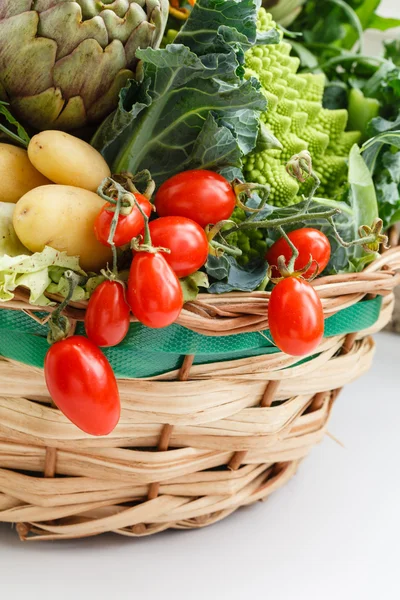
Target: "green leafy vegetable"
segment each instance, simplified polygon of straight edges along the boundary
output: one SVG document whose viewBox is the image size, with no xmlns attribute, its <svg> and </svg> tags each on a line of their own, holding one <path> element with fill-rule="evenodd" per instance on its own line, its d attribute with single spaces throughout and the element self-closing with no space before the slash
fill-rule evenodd
<svg viewBox="0 0 400 600">
<path fill-rule="evenodd" d="M 233 291 L 253 291 L 262 283 L 266 275 L 267 269 L 267 264 L 262 264 L 254 265 L 250 268 L 242 268 L 233 257 L 224 255 L 220 257 L 209 256 L 206 266 L 207 273 L 216 281 L 210 285 L 209 292 L 217 294 Z"/>
<path fill-rule="evenodd" d="M 115 172 L 124 171 L 136 172 L 149 167 L 158 185 L 175 173 L 197 165 L 207 165 L 209 169 L 223 166 L 240 167 L 240 156 L 250 151 L 256 144 L 260 112 L 266 108 L 266 101 L 255 79 L 243 80 L 244 51 L 257 41 L 256 8 L 251 0 L 240 2 L 232 0 L 200 0 L 194 8 L 189 19 L 177 37 L 176 42 L 161 50 L 137 50 L 137 56 L 141 61 L 141 83 L 133 82 L 121 92 L 118 110 L 101 125 L 92 143 L 103 153 Z"/>
<path fill-rule="evenodd" d="M 390 149 L 384 152 L 379 156 L 378 161 L 377 175 L 375 178 L 375 183 L 379 207 L 379 212 L 380 216 L 383 220 L 386 229 L 400 220 L 400 151 L 394 152 Z"/>
<path fill-rule="evenodd" d="M 360 89 L 354 88 L 350 90 L 348 111 L 349 115 L 348 128 L 364 132 L 363 138 L 365 140 L 368 123 L 374 118 L 378 116 L 380 107 L 380 102 L 374 98 L 367 98 Z"/>
<path fill-rule="evenodd" d="M 242 154 L 238 146 L 234 133 L 227 127 L 223 125 L 219 125 L 215 116 L 210 112 L 207 116 L 204 124 L 193 146 L 190 162 L 188 168 L 207 169 L 216 169 L 220 170 L 227 166 L 241 168 L 241 158 Z"/>
<path fill-rule="evenodd" d="M 400 38 L 394 40 L 388 41 L 384 43 L 385 51 L 385 57 L 391 60 L 395 65 L 400 67 Z"/>
<path fill-rule="evenodd" d="M 208 1 L 201 0 L 195 4 L 190 16 L 176 37 L 174 42 L 186 45 L 191 51 L 200 56 L 206 54 L 205 49 L 211 53 L 225 52 L 225 46 L 228 40 L 232 44 L 239 42 L 242 50 L 245 50 L 256 42 L 257 36 L 255 3 L 251 0 L 244 0 L 240 2 L 220 0 Z"/>
<path fill-rule="evenodd" d="M 46 292 L 50 294 L 59 295 L 65 297 L 69 294 L 70 285 L 63 275 L 66 269 L 58 269 L 58 271 L 54 268 L 49 268 L 49 274 L 52 281 L 46 288 Z M 78 302 L 84 300 L 89 299 L 92 294 L 98 285 L 104 281 L 105 277 L 102 275 L 97 275 L 88 279 L 87 283 L 83 286 L 76 286 L 73 292 L 71 301 Z"/>
<path fill-rule="evenodd" d="M 370 79 L 366 81 L 362 87 L 364 95 L 371 98 L 376 98 L 381 104 L 380 116 L 390 120 L 395 118 L 400 107 L 400 68 L 390 60 L 385 61 L 373 75 Z"/>
<path fill-rule="evenodd" d="M 355 231 L 355 236 L 358 236 L 358 230 L 360 226 L 365 225 L 371 226 L 376 218 L 378 218 L 378 207 L 374 185 L 371 174 L 361 154 L 358 146 L 354 145 L 350 153 L 349 160 L 349 173 L 348 178 L 350 189 L 350 200 L 353 210 L 353 216 Z M 354 256 L 358 258 L 366 254 L 361 246 L 354 246 Z"/>
<path fill-rule="evenodd" d="M 372 174 L 374 174 L 377 159 L 380 152 L 385 144 L 393 145 L 395 147 L 400 148 L 400 111 L 397 119 L 393 121 L 389 121 L 380 117 L 372 120 L 368 130 L 371 136 L 371 138 L 362 146 L 363 157 Z"/>
<path fill-rule="evenodd" d="M 375 186 L 379 208 L 379 215 L 383 220 L 385 228 L 389 227 L 400 220 L 400 111 L 398 116 L 393 122 L 379 117 L 372 120 L 369 127 L 369 132 L 372 137 L 363 145 L 362 150 L 364 159 L 367 165 L 374 177 Z"/>
<path fill-rule="evenodd" d="M 382 31 L 385 31 L 389 29 L 394 28 L 400 27 L 400 19 L 380 16 L 381 15 L 374 14 L 368 24 L 368 28 L 375 29 Z"/>
<path fill-rule="evenodd" d="M 349 108 L 350 112 L 349 126 L 360 129 L 365 141 L 368 118 L 376 117 L 378 113 L 383 117 L 392 119 L 395 115 L 400 102 L 400 78 L 398 41 L 385 44 L 385 57 L 375 56 L 371 57 L 364 53 L 361 46 L 354 52 L 354 46 L 357 40 L 362 41 L 361 30 L 375 28 L 383 30 L 389 27 L 400 26 L 400 20 L 383 18 L 375 14 L 382 0 L 332 0 L 322 3 L 317 0 L 308 0 L 302 13 L 292 26 L 303 32 L 303 39 L 296 42 L 295 48 L 304 69 L 325 73 L 329 82 L 329 87 L 336 86 L 326 91 L 324 102 L 325 108 Z M 347 93 L 348 99 L 336 85 L 341 84 Z M 339 5 L 334 8 L 333 3 Z"/>
<path fill-rule="evenodd" d="M 60 252 L 47 246 L 42 252 L 31 255 L 20 255 L 13 257 L 6 255 L 0 256 L 0 301 L 7 301 L 13 298 L 15 289 L 20 286 L 28 288 L 30 292 L 30 296 L 29 300 L 31 304 L 42 306 L 48 305 L 52 303 L 44 296 L 45 291 L 52 282 L 51 276 L 52 270 L 60 268 L 64 270 L 69 269 L 84 275 L 84 272 L 80 269 L 78 257 L 69 257 L 65 252 Z"/>
<path fill-rule="evenodd" d="M 317 0 L 307 0 L 305 7 L 292 26 L 293 30 L 302 32 L 306 44 L 312 46 L 316 54 L 321 61 L 330 53 L 343 50 L 351 50 L 356 42 L 361 40 L 363 30 L 372 29 L 385 30 L 392 27 L 400 26 L 400 20 L 396 18 L 387 18 L 379 16 L 376 12 L 382 0 L 332 0 L 324 2 Z"/>
<path fill-rule="evenodd" d="M 364 157 L 366 162 L 370 168 L 373 173 L 375 171 L 376 161 L 380 151 L 385 143 L 400 149 L 400 130 L 396 130 L 394 131 L 389 131 L 383 132 L 376 136 L 371 140 L 367 141 L 364 146 Z"/>
<path fill-rule="evenodd" d="M 360 20 L 359 16 L 356 11 L 352 8 L 350 4 L 344 0 L 326 0 L 340 7 L 342 11 L 346 14 L 349 23 L 352 27 L 357 36 L 357 40 L 359 45 L 360 53 L 363 49 L 363 27 Z"/>
<path fill-rule="evenodd" d="M 0 130 L 8 137 L 18 144 L 22 145 L 26 147 L 28 146 L 30 139 L 27 133 L 20 123 L 15 119 L 7 107 L 8 105 L 6 102 L 0 101 L 0 117 L 3 117 L 3 120 L 14 128 L 14 131 L 7 126 L 0 120 Z"/>
<path fill-rule="evenodd" d="M 192 301 L 195 300 L 201 288 L 205 289 L 209 288 L 209 283 L 208 278 L 206 273 L 199 271 L 180 280 L 181 287 L 183 292 L 184 302 Z"/>
</svg>

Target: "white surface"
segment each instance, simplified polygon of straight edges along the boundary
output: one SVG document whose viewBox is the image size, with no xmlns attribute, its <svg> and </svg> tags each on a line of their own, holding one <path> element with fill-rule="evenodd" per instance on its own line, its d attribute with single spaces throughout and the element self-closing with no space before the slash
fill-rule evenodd
<svg viewBox="0 0 400 600">
<path fill-rule="evenodd" d="M 383 50 L 382 41 L 395 39 L 399 37 L 399 28 L 390 29 L 383 32 L 376 30 L 367 30 L 365 37 L 366 39 L 367 55 L 383 55 Z M 381 3 L 377 12 L 380 16 L 392 18 L 400 18 L 400 0 L 381 0 Z"/>
<path fill-rule="evenodd" d="M 386 17 L 390 17 L 399 18 L 400 16 L 400 6 L 398 0 L 382 0 L 378 10 L 378 14 Z"/>
<path fill-rule="evenodd" d="M 270 497 L 268 501 L 239 511 L 223 522 L 202 530 L 183 532 L 169 532 L 150 538 L 136 540 L 107 536 L 73 542 L 21 544 L 8 526 L 0 526 L 0 600 L 86 599 L 135 600 L 243 600 L 253 599 L 294 600 L 380 600 L 399 597 L 398 571 L 400 526 L 399 507 L 400 490 L 398 472 L 400 405 L 400 336 L 381 334 L 377 336 L 378 350 L 373 369 L 363 378 L 347 387 L 336 403 L 328 430 L 346 446 L 341 447 L 328 438 L 311 453 L 289 484 Z"/>
</svg>

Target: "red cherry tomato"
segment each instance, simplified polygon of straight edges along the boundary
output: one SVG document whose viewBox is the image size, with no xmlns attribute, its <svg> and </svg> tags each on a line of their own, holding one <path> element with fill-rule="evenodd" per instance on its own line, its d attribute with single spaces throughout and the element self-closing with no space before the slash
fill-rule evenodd
<svg viewBox="0 0 400 600">
<path fill-rule="evenodd" d="M 294 356 L 301 356 L 309 354 L 318 346 L 322 339 L 324 331 L 324 321 L 322 305 L 320 299 L 312 286 L 303 279 L 295 277 L 289 277 L 280 281 L 273 289 L 269 300 L 268 315 L 270 332 L 276 345 L 281 351 Z"/>
<path fill-rule="evenodd" d="M 98 436 L 109 434 L 116 426 L 120 417 L 120 402 L 118 388 L 114 373 L 108 361 L 100 349 L 88 339 L 82 336 L 73 336 L 56 343 L 50 347 L 45 358 L 44 370 L 46 382 L 50 395 L 57 406 L 69 420 L 86 433 Z"/>
<path fill-rule="evenodd" d="M 173 323 L 180 314 L 183 304 L 183 295 L 179 280 L 161 253 L 136 252 L 132 263 L 128 283 L 128 290 L 127 297 L 133 313 L 138 320 L 148 327 L 155 328 L 165 327 Z"/>
<path fill-rule="evenodd" d="M 207 237 L 204 231 L 197 223 L 190 219 L 183 217 L 170 216 L 157 219 L 150 223 L 150 232 L 153 245 L 157 247 L 170 248 L 171 254 L 164 253 L 163 256 L 179 278 L 188 276 L 196 271 L 205 264 L 208 254 L 208 242 Z"/>
<path fill-rule="evenodd" d="M 305 267 L 308 263 L 311 255 L 318 265 L 319 273 L 323 271 L 327 265 L 330 259 L 331 247 L 328 239 L 321 231 L 311 228 L 302 228 L 289 233 L 288 236 L 299 252 L 299 256 L 296 260 L 295 265 L 295 269 L 299 270 Z M 284 256 L 287 263 L 292 255 L 292 251 L 285 238 L 281 238 L 267 251 L 266 259 L 270 266 L 276 266 L 278 261 L 279 256 Z M 304 275 L 302 276 L 307 279 L 316 273 L 317 266 L 314 262 Z M 279 277 L 279 271 L 273 268 L 272 277 Z"/>
<path fill-rule="evenodd" d="M 140 234 L 144 227 L 144 220 L 138 208 L 135 205 L 129 215 L 119 215 L 118 223 L 116 229 L 113 239 L 115 246 L 119 247 L 129 243 L 134 238 Z M 107 209 L 113 206 L 111 203 L 105 203 L 95 221 L 94 228 L 96 237 L 104 246 L 110 246 L 108 239 L 110 234 L 111 224 L 114 214 Z M 152 210 L 152 205 L 146 197 L 140 194 L 135 194 L 135 197 L 147 217 L 150 217 Z"/>
<path fill-rule="evenodd" d="M 104 281 L 95 290 L 89 301 L 85 317 L 85 327 L 88 338 L 96 345 L 102 347 L 109 347 L 118 345 L 125 337 L 129 329 L 130 321 L 130 309 L 125 299 L 125 293 L 123 285 L 119 282 L 113 281 Z"/>
<path fill-rule="evenodd" d="M 196 222 L 203 228 L 210 224 L 214 224 L 230 217 L 235 207 L 236 198 L 231 186 L 225 178 L 215 172 L 204 170 L 188 170 L 172 177 L 161 185 L 156 195 L 155 203 L 158 214 L 162 217 L 169 216 L 181 216 L 189 218 Z"/>
</svg>

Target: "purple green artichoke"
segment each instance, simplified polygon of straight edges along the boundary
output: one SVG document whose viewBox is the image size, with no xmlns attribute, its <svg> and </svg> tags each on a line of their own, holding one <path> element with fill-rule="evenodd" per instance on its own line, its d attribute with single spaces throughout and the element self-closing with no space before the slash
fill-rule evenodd
<svg viewBox="0 0 400 600">
<path fill-rule="evenodd" d="M 15 116 L 36 129 L 60 129 L 69 130 L 82 127 L 89 123 L 98 123 L 116 107 L 120 90 L 128 80 L 134 77 L 137 64 L 136 53 L 137 48 L 158 47 L 162 39 L 168 16 L 168 0 L 0 0 L 0 100 L 8 101 Z"/>
</svg>

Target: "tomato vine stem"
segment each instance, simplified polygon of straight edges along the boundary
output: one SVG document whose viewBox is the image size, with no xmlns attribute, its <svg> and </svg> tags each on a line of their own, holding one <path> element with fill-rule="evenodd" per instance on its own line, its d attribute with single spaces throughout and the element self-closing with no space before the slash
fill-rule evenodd
<svg viewBox="0 0 400 600">
<path fill-rule="evenodd" d="M 136 198 L 135 194 L 139 193 L 134 183 L 136 178 L 131 175 L 126 173 L 116 177 L 121 178 L 122 184 L 112 177 L 105 178 L 99 187 L 97 192 L 99 196 L 112 205 L 108 210 L 114 214 L 111 224 L 108 240 L 113 252 L 113 273 L 117 276 L 117 253 L 114 241 L 115 233 L 120 215 L 125 216 L 129 215 L 133 208 L 137 208 L 144 220 L 144 233 L 143 246 L 139 249 L 151 252 L 157 251 L 152 247 L 149 225 L 149 219 Z M 146 177 L 147 186 L 144 194 L 148 200 L 154 191 L 154 184 L 148 171 L 143 171 L 136 176 L 142 181 Z M 135 248 L 138 250 L 139 246 Z"/>
<path fill-rule="evenodd" d="M 247 220 L 224 232 L 225 237 L 226 236 L 239 230 L 264 228 L 269 229 L 276 229 L 283 226 L 295 224 L 299 222 L 310 221 L 316 219 L 325 219 L 327 220 L 331 217 L 340 213 L 340 209 L 329 209 L 328 211 L 312 212 L 314 213 L 301 211 L 297 214 L 282 218 L 259 221 L 253 221 Z"/>
<path fill-rule="evenodd" d="M 75 290 L 77 286 L 86 284 L 87 278 L 80 275 L 71 270 L 68 270 L 64 272 L 64 277 L 68 285 L 68 291 L 66 296 L 54 311 L 49 321 L 49 330 L 47 340 L 50 345 L 67 337 L 70 329 L 70 324 L 69 320 L 66 316 L 62 315 L 62 311 L 65 309 L 72 299 Z"/>
<path fill-rule="evenodd" d="M 292 252 L 291 258 L 287 264 L 286 268 L 290 273 L 294 271 L 295 263 L 297 259 L 299 256 L 299 252 L 297 248 L 293 243 L 283 228 L 284 227 L 280 227 L 278 228 L 281 234 L 285 239 L 289 246 Z M 278 258 L 283 258 L 284 261 L 284 257 L 280 257 Z"/>
<path fill-rule="evenodd" d="M 359 231 L 360 237 L 347 243 L 341 236 L 332 218 L 331 217 L 328 221 L 332 227 L 336 239 L 342 246 L 347 248 L 355 246 L 362 246 L 366 252 L 377 252 L 382 244 L 385 249 L 388 249 L 388 238 L 383 232 L 383 223 L 381 219 L 376 219 L 372 225 L 373 226 L 364 225 L 360 227 Z"/>
</svg>

